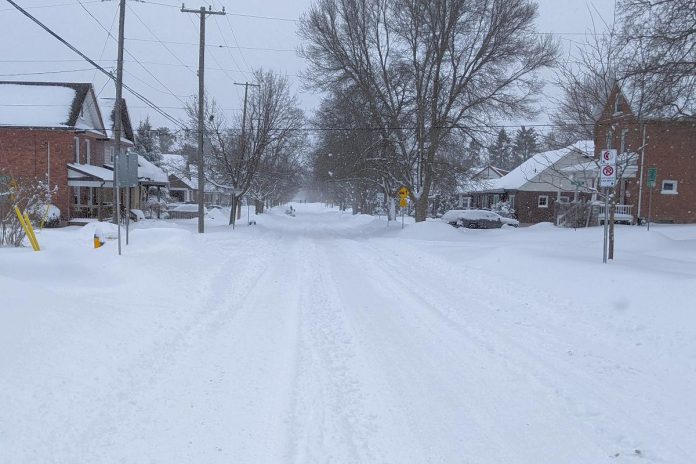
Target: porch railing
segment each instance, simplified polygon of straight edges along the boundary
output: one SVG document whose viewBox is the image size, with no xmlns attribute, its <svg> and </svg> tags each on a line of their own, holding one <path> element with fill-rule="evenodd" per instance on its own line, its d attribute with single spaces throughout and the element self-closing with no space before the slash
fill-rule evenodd
<svg viewBox="0 0 696 464">
<path fill-rule="evenodd" d="M 108 219 L 112 217 L 113 211 L 111 204 L 101 204 L 101 212 L 99 205 L 72 204 L 71 207 L 71 219 L 100 219 Z"/>
<path fill-rule="evenodd" d="M 614 222 L 623 222 L 632 224 L 636 221 L 632 211 L 633 209 L 633 205 L 618 204 L 620 205 L 615 205 Z M 597 220 L 600 225 L 606 220 L 607 220 L 611 213 L 607 214 L 607 211 L 605 210 L 605 206 L 602 204 L 596 206 L 597 210 Z"/>
</svg>

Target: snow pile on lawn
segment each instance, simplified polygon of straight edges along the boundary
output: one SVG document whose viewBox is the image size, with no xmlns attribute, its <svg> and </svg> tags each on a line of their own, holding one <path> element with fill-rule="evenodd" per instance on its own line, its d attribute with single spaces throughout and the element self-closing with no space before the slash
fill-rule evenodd
<svg viewBox="0 0 696 464">
<path fill-rule="evenodd" d="M 411 224 L 402 231 L 400 229 L 398 236 L 399 238 L 415 240 L 438 241 L 460 241 L 462 237 L 461 231 L 442 221 L 438 220 L 429 220 L 419 223 Z M 401 228 L 400 222 L 391 227 Z"/>
<path fill-rule="evenodd" d="M 547 226 L 475 231 L 454 228 L 439 220 L 401 226 L 378 218 L 298 203 L 296 218 L 285 215 L 283 206 L 257 217 L 258 227 L 228 227 L 223 209 L 206 218 L 206 235 L 196 234 L 196 221 L 138 221 L 120 258 L 113 240 L 93 250 L 90 227 L 44 230 L 39 233 L 42 250 L 0 248 L 0 463 L 74 462 L 237 463 L 378 463 L 566 464 L 611 463 L 692 464 L 696 455 L 696 311 L 696 226 L 617 227 L 617 261 L 601 265 L 602 228 L 575 230 Z"/>
</svg>

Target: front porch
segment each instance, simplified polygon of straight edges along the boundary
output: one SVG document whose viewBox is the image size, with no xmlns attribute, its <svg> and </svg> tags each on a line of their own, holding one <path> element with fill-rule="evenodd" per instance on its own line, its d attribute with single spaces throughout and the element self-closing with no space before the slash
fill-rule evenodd
<svg viewBox="0 0 696 464">
<path fill-rule="evenodd" d="M 69 222 L 79 219 L 95 219 L 100 221 L 113 217 L 113 171 L 103 167 L 87 164 L 70 163 L 68 167 L 68 185 L 72 191 L 70 209 L 68 217 Z"/>
<path fill-rule="evenodd" d="M 555 205 L 555 224 L 560 227 L 570 227 L 574 228 L 601 225 L 611 217 L 611 206 L 608 215 L 603 203 L 596 201 L 587 201 L 580 200 L 569 202 L 557 202 Z M 622 204 L 617 204 L 614 210 L 614 223 L 620 223 L 632 225 L 636 223 L 636 219 L 633 213 L 634 205 Z"/>
</svg>

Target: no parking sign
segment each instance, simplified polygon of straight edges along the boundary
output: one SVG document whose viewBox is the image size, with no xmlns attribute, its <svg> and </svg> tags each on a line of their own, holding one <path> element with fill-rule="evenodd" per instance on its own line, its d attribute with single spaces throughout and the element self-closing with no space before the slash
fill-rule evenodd
<svg viewBox="0 0 696 464">
<path fill-rule="evenodd" d="M 601 166 L 600 187 L 614 187 L 616 179 L 616 170 L 615 166 L 611 165 L 604 165 L 606 166 Z"/>
</svg>

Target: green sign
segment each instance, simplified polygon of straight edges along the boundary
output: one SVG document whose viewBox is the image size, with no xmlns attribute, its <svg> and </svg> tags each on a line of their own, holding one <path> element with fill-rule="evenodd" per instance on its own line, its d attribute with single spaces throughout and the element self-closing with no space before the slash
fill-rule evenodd
<svg viewBox="0 0 696 464">
<path fill-rule="evenodd" d="M 655 187 L 656 183 L 657 173 L 657 168 L 652 167 L 654 168 L 648 168 L 648 176 L 647 185 L 650 189 L 651 188 Z"/>
</svg>

